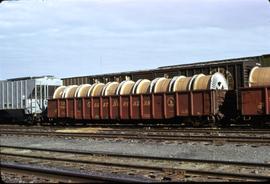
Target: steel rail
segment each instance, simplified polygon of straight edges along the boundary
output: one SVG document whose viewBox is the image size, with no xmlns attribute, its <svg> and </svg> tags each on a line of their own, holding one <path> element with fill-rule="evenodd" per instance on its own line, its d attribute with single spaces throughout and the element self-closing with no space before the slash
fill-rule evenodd
<svg viewBox="0 0 270 184">
<path fill-rule="evenodd" d="M 208 142 L 219 141 L 225 142 L 256 143 L 270 143 L 270 137 L 262 137 L 240 136 L 227 136 L 205 135 L 201 136 L 197 135 L 196 136 L 190 135 L 165 135 L 145 134 L 141 133 L 137 134 L 133 134 L 113 133 L 99 133 L 101 132 L 93 133 L 74 133 L 52 132 L 35 132 L 25 131 L 27 132 L 8 131 L 2 132 L 1 130 L 0 134 L 24 135 L 43 136 L 56 136 L 60 137 L 64 136 L 69 137 L 78 137 L 99 138 L 113 138 L 134 139 L 144 139 L 155 140 L 164 141 L 168 140 L 175 141 L 189 141 L 204 142 L 204 141 Z"/>
<path fill-rule="evenodd" d="M 257 175 L 253 174 L 240 174 L 236 173 L 220 172 L 211 171 L 199 170 L 189 169 L 173 168 L 169 168 L 157 166 L 140 165 L 136 164 L 115 163 L 113 163 L 98 161 L 83 160 L 73 159 L 44 157 L 26 155 L 12 154 L 5 154 L 8 156 L 16 156 L 30 158 L 47 160 L 58 161 L 70 162 L 77 163 L 90 164 L 103 165 L 112 167 L 121 167 L 130 168 L 143 169 L 161 171 L 165 172 L 168 171 L 172 171 L 181 173 L 187 175 L 202 175 L 222 177 L 228 177 L 242 179 L 253 179 L 267 181 L 265 180 L 270 180 L 270 176 Z"/>
<path fill-rule="evenodd" d="M 76 154 L 96 156 L 120 157 L 125 158 L 141 159 L 154 160 L 168 161 L 183 162 L 188 162 L 207 163 L 222 164 L 235 165 L 248 166 L 252 166 L 265 167 L 270 168 L 270 163 L 261 163 L 247 162 L 229 161 L 217 160 L 197 159 L 178 158 L 172 157 L 161 157 L 155 156 L 137 155 L 133 155 L 117 153 L 110 152 L 94 151 L 70 150 L 64 149 L 66 150 L 60 149 L 54 149 L 42 148 L 24 147 L 18 146 L 0 145 L 0 148 L 8 148 L 13 149 L 28 150 L 39 151 L 54 152 L 72 154 Z M 0 152 L 1 155 L 4 152 Z"/>
<path fill-rule="evenodd" d="M 167 127 L 166 126 L 164 130 L 164 127 L 144 127 L 140 128 L 136 127 L 126 128 L 125 127 L 121 128 L 117 127 L 119 128 L 113 128 L 109 130 L 101 130 L 104 131 L 132 131 L 142 131 L 142 130 L 146 132 L 180 132 L 178 133 L 187 132 L 191 132 L 202 133 L 206 132 L 213 133 L 241 133 L 258 134 L 256 133 L 262 134 L 266 134 L 270 133 L 270 129 L 249 129 L 229 128 L 231 129 L 225 128 L 193 128 L 187 127 L 183 128 Z M 2 131 L 3 130 L 7 131 L 16 130 L 20 131 L 23 129 L 31 130 L 35 129 L 43 131 L 46 127 L 42 126 L 19 126 L 14 125 L 7 128 L 3 125 L 0 125 Z M 81 128 L 80 126 L 69 126 L 61 127 L 63 126 L 59 127 L 50 127 L 46 129 L 45 130 L 60 130 L 60 128 L 65 128 L 63 129 L 70 128 Z M 91 127 L 85 126 L 83 128 L 105 128 L 101 126 L 99 127 Z M 108 128 L 112 128 L 110 127 L 108 126 Z"/>
<path fill-rule="evenodd" d="M 242 129 L 236 130 L 214 129 L 137 129 L 126 129 L 122 128 L 118 129 L 113 128 L 109 130 L 104 129 L 99 131 L 106 132 L 115 132 L 119 131 L 124 132 L 136 132 L 142 131 L 146 133 L 207 133 L 211 134 L 224 133 L 228 134 L 232 133 L 245 134 L 270 134 L 270 130 L 260 130 L 256 129 L 252 130 L 240 130 Z M 62 129 L 57 128 L 59 129 L 44 129 L 44 127 L 42 127 L 43 129 L 35 127 L 35 128 L 30 127 L 26 127 L 24 128 L 12 128 L 6 129 L 8 128 L 2 128 L 0 132 L 9 131 L 20 131 L 24 130 L 29 131 L 33 131 L 33 130 L 42 132 L 51 131 L 57 131 Z M 88 127 L 83 127 L 86 128 L 90 128 Z M 67 130 L 69 129 L 65 129 L 63 130 Z"/>
<path fill-rule="evenodd" d="M 56 175 L 60 175 L 66 177 L 74 177 L 80 179 L 80 178 L 92 180 L 107 182 L 114 183 L 133 183 L 135 182 L 144 183 L 147 181 L 141 179 L 131 178 L 117 177 L 113 176 L 109 176 L 97 174 L 82 173 L 77 171 L 73 171 L 63 170 L 52 168 L 47 168 L 35 167 L 23 164 L 15 164 L 5 163 L 1 162 L 0 165 L 1 168 L 4 168 L 18 170 L 29 171 L 37 173 L 47 174 Z M 150 182 L 150 179 L 149 181 L 146 182 Z"/>
</svg>

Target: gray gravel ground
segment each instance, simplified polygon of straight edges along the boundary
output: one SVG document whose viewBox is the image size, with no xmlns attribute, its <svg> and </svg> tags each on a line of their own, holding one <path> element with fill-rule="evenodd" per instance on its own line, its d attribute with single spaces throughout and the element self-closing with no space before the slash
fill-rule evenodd
<svg viewBox="0 0 270 184">
<path fill-rule="evenodd" d="M 35 137 L 19 136 L 1 135 L 1 145 L 19 146 L 43 148 L 71 149 L 75 150 L 96 151 L 113 152 L 118 153 L 135 154 L 155 156 L 172 157 L 184 158 L 217 160 L 240 161 L 262 163 L 270 163 L 270 146 L 258 146 L 246 144 L 232 144 L 230 143 L 222 145 L 215 145 L 207 143 L 198 142 L 182 143 L 172 142 L 168 143 L 148 142 L 150 141 L 145 142 L 134 140 L 106 140 L 84 139 L 74 139 L 51 137 L 41 137 L 33 136 Z"/>
</svg>

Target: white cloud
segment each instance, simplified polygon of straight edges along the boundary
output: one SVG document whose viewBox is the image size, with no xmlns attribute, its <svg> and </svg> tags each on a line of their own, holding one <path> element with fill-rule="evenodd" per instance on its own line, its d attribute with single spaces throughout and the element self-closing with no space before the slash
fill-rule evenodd
<svg viewBox="0 0 270 184">
<path fill-rule="evenodd" d="M 50 74 L 59 76 L 88 75 L 103 72 L 111 72 L 150 68 L 164 65 L 185 63 L 194 61 L 231 58 L 229 57 L 242 57 L 261 54 L 269 52 L 270 43 L 265 40 L 270 40 L 270 18 L 269 3 L 265 1 L 241 0 L 221 0 L 217 1 L 211 0 L 167 0 L 109 0 L 105 1 L 95 0 L 47 0 L 43 1 L 35 0 L 22 0 L 13 2 L 5 2 L 0 5 L 0 61 L 1 65 L 0 78 L 7 78 L 28 75 Z M 102 67 L 100 63 L 100 55 L 103 59 Z"/>
</svg>

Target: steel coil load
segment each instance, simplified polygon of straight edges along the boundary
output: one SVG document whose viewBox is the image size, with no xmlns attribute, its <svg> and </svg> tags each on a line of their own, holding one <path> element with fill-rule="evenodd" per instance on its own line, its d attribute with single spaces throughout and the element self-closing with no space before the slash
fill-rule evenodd
<svg viewBox="0 0 270 184">
<path fill-rule="evenodd" d="M 63 96 L 64 91 L 66 87 L 67 86 L 60 86 L 54 91 L 53 98 L 54 99 L 62 98 Z"/>
<path fill-rule="evenodd" d="M 172 91 L 175 92 L 189 91 L 193 88 L 192 87 L 193 82 L 197 75 L 192 76 L 194 77 L 190 77 L 180 76 L 174 79 L 174 84 L 172 88 Z"/>
<path fill-rule="evenodd" d="M 168 79 L 163 77 L 161 78 L 160 78 L 156 81 L 153 92 L 156 93 L 162 93 L 169 92 L 169 86 L 172 79 Z"/>
<path fill-rule="evenodd" d="M 116 93 L 118 95 L 128 95 L 132 93 L 132 90 L 135 84 L 135 82 L 130 80 L 124 80 L 126 81 L 122 81 L 118 87 Z"/>
<path fill-rule="evenodd" d="M 88 92 L 91 86 L 90 84 L 83 84 L 79 86 L 76 91 L 75 94 L 76 97 L 87 97 Z"/>
<path fill-rule="evenodd" d="M 197 75 L 193 83 L 192 88 L 194 90 L 228 90 L 228 85 L 226 80 L 222 74 L 217 72 L 215 74 L 211 75 L 207 75 L 201 74 Z"/>
<path fill-rule="evenodd" d="M 266 86 L 270 86 L 270 67 L 254 67 L 251 71 L 249 77 L 249 86 L 252 87 Z"/>
<path fill-rule="evenodd" d="M 149 88 L 149 92 L 151 93 L 155 92 L 154 91 L 155 86 L 159 79 L 160 81 L 160 78 L 159 78 L 155 78 L 155 79 L 151 81 Z"/>
<path fill-rule="evenodd" d="M 169 92 L 173 92 L 174 85 L 176 80 L 179 78 L 179 79 L 184 78 L 186 77 L 184 76 L 174 76 L 171 80 L 169 86 Z"/>
<path fill-rule="evenodd" d="M 200 74 L 189 77 L 181 76 L 176 76 L 171 79 L 163 77 L 158 77 L 151 81 L 147 79 L 141 79 L 135 82 L 130 80 L 126 80 L 121 82 L 122 83 L 117 82 L 99 83 L 94 83 L 93 85 L 87 84 L 83 84 L 79 86 L 75 85 L 58 87 L 55 91 L 53 97 L 54 99 L 59 98 L 85 97 L 111 96 L 118 95 L 144 94 L 155 93 L 180 92 L 183 92 L 197 90 L 228 90 L 227 82 L 224 76 L 220 73 L 216 72 L 216 73 L 212 75 L 208 75 Z M 252 72 L 253 77 L 250 78 L 253 80 L 258 80 L 259 77 L 265 77 L 261 80 L 264 81 L 270 76 L 268 74 L 267 76 L 265 71 L 270 71 L 269 66 L 268 70 L 264 69 L 262 73 L 265 75 L 258 75 L 254 69 Z"/>
<path fill-rule="evenodd" d="M 75 97 L 75 93 L 78 87 L 77 85 L 69 85 L 71 86 L 67 86 L 64 91 L 63 94 L 63 96 L 61 97 L 66 98 L 71 98 Z"/>
<path fill-rule="evenodd" d="M 103 83 L 97 83 L 93 84 L 90 88 L 88 92 L 88 95 L 87 96 L 89 97 L 94 96 L 92 97 L 101 96 L 101 91 L 102 93 L 103 87 L 106 85 Z"/>
<path fill-rule="evenodd" d="M 144 94 L 149 93 L 149 89 L 151 82 L 150 80 L 146 79 L 141 79 L 139 80 L 134 84 L 132 92 L 134 94 Z"/>
<path fill-rule="evenodd" d="M 116 91 L 119 85 L 119 83 L 117 82 L 110 82 L 106 83 L 102 90 L 101 94 L 103 95 L 101 96 L 111 96 L 116 94 Z"/>
</svg>

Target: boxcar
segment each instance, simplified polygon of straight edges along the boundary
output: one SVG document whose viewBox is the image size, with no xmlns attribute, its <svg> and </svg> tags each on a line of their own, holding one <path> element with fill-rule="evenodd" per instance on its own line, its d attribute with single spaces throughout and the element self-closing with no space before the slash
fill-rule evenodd
<svg viewBox="0 0 270 184">
<path fill-rule="evenodd" d="M 208 75 L 217 72 L 223 73 L 228 82 L 230 90 L 237 89 L 240 87 L 248 87 L 248 76 L 251 69 L 255 66 L 270 66 L 270 55 L 263 55 L 261 56 L 248 57 L 213 61 L 188 64 L 177 65 L 171 66 L 165 66 L 150 70 L 146 70 L 125 72 L 86 76 L 65 78 L 63 80 L 65 86 L 69 85 L 92 84 L 98 81 L 104 83 L 114 81 L 120 82 L 129 79 L 135 81 L 142 79 L 147 79 L 152 80 L 158 77 L 171 77 L 179 75 L 192 76 L 196 74 L 202 73 Z"/>
</svg>

